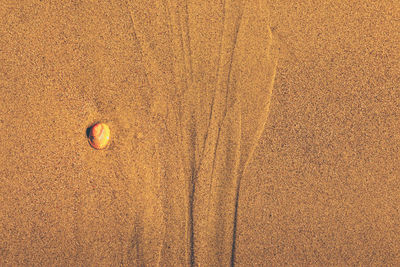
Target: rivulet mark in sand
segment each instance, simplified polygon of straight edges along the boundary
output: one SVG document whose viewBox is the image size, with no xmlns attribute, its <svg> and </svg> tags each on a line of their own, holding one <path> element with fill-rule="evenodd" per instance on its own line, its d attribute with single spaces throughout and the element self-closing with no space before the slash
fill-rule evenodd
<svg viewBox="0 0 400 267">
<path fill-rule="evenodd" d="M 160 158 L 164 175 L 163 192 L 163 204 L 164 232 L 152 235 L 159 236 L 162 243 L 146 241 L 146 247 L 142 249 L 142 262 L 158 253 L 158 263 L 162 265 L 185 263 L 195 265 L 224 266 L 234 264 L 236 225 L 239 207 L 239 198 L 241 178 L 263 131 L 268 115 L 276 67 L 276 57 L 271 46 L 273 41 L 268 22 L 268 10 L 261 1 L 226 1 L 222 3 L 195 1 L 128 1 L 129 8 L 135 33 L 141 47 L 149 85 L 153 93 L 152 99 L 154 116 L 158 117 L 163 130 L 158 139 Z M 149 222 L 141 226 L 151 232 L 151 218 L 154 214 L 149 213 Z M 135 234 L 135 238 L 143 240 L 147 237 Z"/>
</svg>

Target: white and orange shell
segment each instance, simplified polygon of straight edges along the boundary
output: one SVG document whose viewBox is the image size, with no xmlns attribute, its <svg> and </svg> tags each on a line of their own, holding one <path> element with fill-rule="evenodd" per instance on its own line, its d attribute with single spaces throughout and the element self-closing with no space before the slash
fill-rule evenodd
<svg viewBox="0 0 400 267">
<path fill-rule="evenodd" d="M 102 149 L 106 148 L 109 143 L 110 139 L 110 130 L 109 126 L 103 123 L 97 123 L 90 128 L 89 133 L 89 142 L 92 147 L 96 149 Z"/>
</svg>

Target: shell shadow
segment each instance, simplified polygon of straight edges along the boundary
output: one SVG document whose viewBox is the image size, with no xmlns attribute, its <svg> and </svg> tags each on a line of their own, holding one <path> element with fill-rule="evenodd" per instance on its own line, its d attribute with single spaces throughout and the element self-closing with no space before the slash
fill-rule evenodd
<svg viewBox="0 0 400 267">
<path fill-rule="evenodd" d="M 86 137 L 89 138 L 91 127 L 92 129 L 92 125 L 88 127 L 87 126 L 86 133 Z"/>
</svg>

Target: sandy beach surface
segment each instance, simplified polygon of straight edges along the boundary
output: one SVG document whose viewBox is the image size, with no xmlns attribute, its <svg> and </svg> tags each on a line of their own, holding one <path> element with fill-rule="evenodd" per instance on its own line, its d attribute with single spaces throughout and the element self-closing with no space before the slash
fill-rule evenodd
<svg viewBox="0 0 400 267">
<path fill-rule="evenodd" d="M 0 266 L 185 266 L 368 265 L 400 265 L 400 1 L 286 1 L 270 0 L 232 1 L 181 1 L 141 0 L 111 1 L 83 0 L 77 1 L 1 0 L 0 5 L 0 238 Z M 106 150 L 95 150 L 89 145 L 86 131 L 95 122 L 105 122 L 111 129 L 111 144 Z"/>
</svg>

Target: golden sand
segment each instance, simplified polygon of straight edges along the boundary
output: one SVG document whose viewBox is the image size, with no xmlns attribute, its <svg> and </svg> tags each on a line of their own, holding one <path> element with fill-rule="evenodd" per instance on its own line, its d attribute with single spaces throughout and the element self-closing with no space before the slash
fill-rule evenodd
<svg viewBox="0 0 400 267">
<path fill-rule="evenodd" d="M 400 150 L 400 1 L 301 1 L 167 1 L 36 1 L 32 0 L 16 1 L 7 0 L 0 3 L 0 208 L 0 266 L 38 265 L 87 266 L 176 266 L 337 265 L 398 265 L 400 261 Z M 88 143 L 86 130 L 97 121 L 105 122 L 112 130 L 112 143 L 104 150 L 94 150 Z"/>
</svg>

